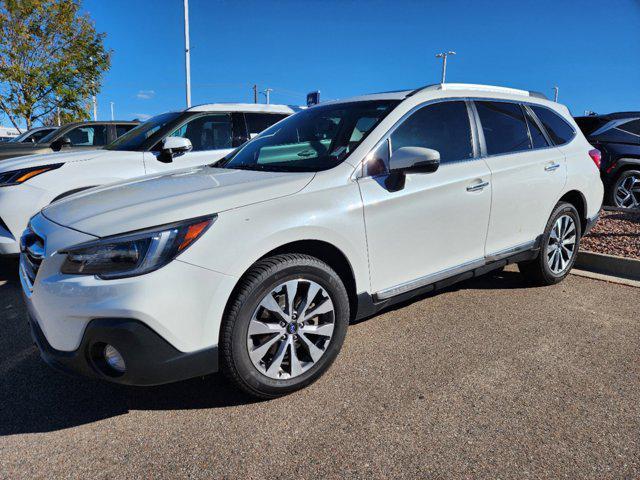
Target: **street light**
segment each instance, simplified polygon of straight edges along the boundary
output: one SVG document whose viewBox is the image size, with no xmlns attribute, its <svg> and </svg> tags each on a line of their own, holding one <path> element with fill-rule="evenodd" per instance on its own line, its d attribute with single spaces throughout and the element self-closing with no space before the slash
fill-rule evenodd
<svg viewBox="0 0 640 480">
<path fill-rule="evenodd" d="M 266 99 L 266 104 L 270 104 L 270 93 L 274 90 L 271 88 L 266 88 L 262 93 L 265 95 Z"/>
<path fill-rule="evenodd" d="M 557 102 L 558 100 L 559 88 L 558 86 L 554 86 L 553 88 L 554 92 L 554 102 Z"/>
<path fill-rule="evenodd" d="M 185 61 L 186 83 L 186 102 L 187 108 L 191 107 L 191 93 L 190 58 L 190 52 L 189 29 L 189 19 L 188 4 L 188 0 L 184 0 L 184 24 L 185 46 Z"/>
<path fill-rule="evenodd" d="M 446 75 L 447 61 L 447 57 L 450 55 L 456 55 L 456 52 L 452 51 L 448 51 L 446 52 L 442 52 L 435 55 L 436 58 L 443 58 L 442 75 L 441 83 L 443 84 L 445 83 Z"/>
<path fill-rule="evenodd" d="M 111 120 L 112 120 L 116 119 L 114 117 L 114 102 L 112 101 L 110 102 L 111 114 Z"/>
</svg>

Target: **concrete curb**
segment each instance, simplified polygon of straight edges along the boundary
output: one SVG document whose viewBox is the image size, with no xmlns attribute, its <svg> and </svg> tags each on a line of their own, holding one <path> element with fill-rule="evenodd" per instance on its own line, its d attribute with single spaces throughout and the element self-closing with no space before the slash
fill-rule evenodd
<svg viewBox="0 0 640 480">
<path fill-rule="evenodd" d="M 575 268 L 583 270 L 606 275 L 619 277 L 636 281 L 640 281 L 640 260 L 623 257 L 584 251 L 580 251 L 575 263 Z"/>
</svg>

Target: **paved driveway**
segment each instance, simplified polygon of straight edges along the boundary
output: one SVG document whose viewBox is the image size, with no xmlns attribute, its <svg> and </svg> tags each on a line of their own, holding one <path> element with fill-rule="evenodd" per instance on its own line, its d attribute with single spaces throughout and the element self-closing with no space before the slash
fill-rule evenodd
<svg viewBox="0 0 640 480">
<path fill-rule="evenodd" d="M 217 376 L 147 389 L 126 388 L 60 375 L 42 363 L 30 341 L 13 264 L 0 263 L 0 478 L 126 477 L 169 478 L 180 476 L 215 478 L 469 477 L 506 478 L 639 478 L 640 465 L 640 289 L 573 276 L 557 287 L 525 288 L 515 271 L 467 282 L 351 326 L 342 353 L 328 374 L 307 390 L 270 402 L 253 402 Z"/>
</svg>

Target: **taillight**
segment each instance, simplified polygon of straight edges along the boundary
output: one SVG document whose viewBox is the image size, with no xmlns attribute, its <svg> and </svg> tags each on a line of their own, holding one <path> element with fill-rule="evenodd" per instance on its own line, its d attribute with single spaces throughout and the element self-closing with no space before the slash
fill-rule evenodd
<svg viewBox="0 0 640 480">
<path fill-rule="evenodd" d="M 600 169 L 601 161 L 601 154 L 600 150 L 596 149 L 593 149 L 588 152 L 595 165 L 596 165 L 598 169 Z"/>
</svg>

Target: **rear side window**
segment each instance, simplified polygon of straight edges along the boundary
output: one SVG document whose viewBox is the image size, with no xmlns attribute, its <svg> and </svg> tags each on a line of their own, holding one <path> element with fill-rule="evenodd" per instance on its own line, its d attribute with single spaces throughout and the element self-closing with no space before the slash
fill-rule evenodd
<svg viewBox="0 0 640 480">
<path fill-rule="evenodd" d="M 497 155 L 512 152 L 527 150 L 531 149 L 531 143 L 527 126 L 522 107 L 518 104 L 503 102 L 477 101 L 475 102 L 484 135 L 488 155 Z"/>
<path fill-rule="evenodd" d="M 80 126 L 73 129 L 66 133 L 66 136 L 70 139 L 72 146 L 103 146 L 107 144 L 107 125 L 87 125 L 85 126 Z"/>
<path fill-rule="evenodd" d="M 525 107 L 525 112 L 531 138 L 532 144 L 534 149 L 539 148 L 544 148 L 549 146 L 549 145 L 542 131 L 529 111 Z"/>
<path fill-rule="evenodd" d="M 566 122 L 561 116 L 546 108 L 537 106 L 530 106 L 543 125 L 552 141 L 556 145 L 562 145 L 567 143 L 572 140 L 575 135 L 573 127 Z"/>
<path fill-rule="evenodd" d="M 635 120 L 623 124 L 618 127 L 619 129 L 632 134 L 640 136 L 640 119 L 636 120 Z"/>
<path fill-rule="evenodd" d="M 282 114 L 252 113 L 245 113 L 248 131 L 251 136 L 255 136 L 287 116 L 287 115 Z"/>
<path fill-rule="evenodd" d="M 466 103 L 459 101 L 433 103 L 424 107 L 414 113 L 403 122 L 391 135 L 391 147 L 393 152 L 402 147 L 423 147 L 437 150 L 440 154 L 441 163 L 463 160 L 473 158 L 472 138 Z"/>
</svg>

